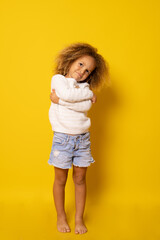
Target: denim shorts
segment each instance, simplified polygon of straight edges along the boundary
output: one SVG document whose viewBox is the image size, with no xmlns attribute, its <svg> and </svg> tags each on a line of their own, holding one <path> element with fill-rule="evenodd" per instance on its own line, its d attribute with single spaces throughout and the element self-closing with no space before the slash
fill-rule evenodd
<svg viewBox="0 0 160 240">
<path fill-rule="evenodd" d="M 90 146 L 91 145 L 90 140 L 90 132 L 88 132 L 81 134 L 74 135 L 74 136 L 63 133 L 58 132 L 54 132 L 52 147 L 49 159 L 48 161 L 49 165 L 53 165 L 56 167 L 64 169 L 68 169 L 72 167 L 72 162 L 74 166 L 83 167 L 88 167 L 90 164 L 95 162 L 91 155 L 91 151 Z"/>
</svg>

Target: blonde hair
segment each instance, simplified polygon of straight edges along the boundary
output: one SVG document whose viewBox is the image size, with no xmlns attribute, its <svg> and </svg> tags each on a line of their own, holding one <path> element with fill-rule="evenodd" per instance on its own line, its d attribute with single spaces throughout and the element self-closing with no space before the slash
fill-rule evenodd
<svg viewBox="0 0 160 240">
<path fill-rule="evenodd" d="M 53 74 L 60 74 L 65 76 L 68 72 L 72 63 L 79 58 L 86 55 L 90 56 L 94 58 L 96 63 L 96 67 L 95 68 L 87 78 L 82 82 L 87 82 L 90 84 L 90 88 L 93 89 L 100 89 L 100 87 L 106 83 L 108 84 L 106 85 L 110 85 L 109 66 L 105 59 L 99 54 L 97 52 L 97 48 L 94 47 L 87 43 L 82 43 L 78 42 L 70 45 L 59 52 L 55 59 L 55 66 L 53 70 Z"/>
</svg>

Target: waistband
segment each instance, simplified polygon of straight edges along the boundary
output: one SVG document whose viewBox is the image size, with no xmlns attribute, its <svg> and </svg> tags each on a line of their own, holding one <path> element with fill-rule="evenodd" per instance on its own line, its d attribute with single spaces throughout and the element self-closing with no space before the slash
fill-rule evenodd
<svg viewBox="0 0 160 240">
<path fill-rule="evenodd" d="M 79 140 L 78 139 L 81 141 L 84 140 L 89 137 L 90 137 L 90 132 L 83 133 L 81 134 L 77 134 L 73 136 L 74 135 L 70 135 L 65 133 L 58 132 L 54 132 L 54 136 L 61 137 L 64 139 L 66 139 L 68 141 L 71 139 Z"/>
</svg>

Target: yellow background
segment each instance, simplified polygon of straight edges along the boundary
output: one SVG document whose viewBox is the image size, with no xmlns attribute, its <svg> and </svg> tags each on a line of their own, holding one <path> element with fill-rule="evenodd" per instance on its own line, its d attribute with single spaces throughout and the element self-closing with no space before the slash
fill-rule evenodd
<svg viewBox="0 0 160 240">
<path fill-rule="evenodd" d="M 99 239 L 118 240 L 160 240 L 160 234 L 160 134 L 160 101 L 159 92 L 160 83 L 159 62 L 160 50 L 159 46 L 160 40 L 160 2 L 156 0 L 88 1 L 83 0 L 79 1 L 68 0 L 54 1 L 38 1 L 2 0 L 0 6 L 0 16 L 1 32 L 0 45 L 1 63 L 0 106 L 1 120 L 0 125 L 1 145 L 0 166 L 1 170 L 0 179 L 0 238 L 4 240 L 52 240 L 88 239 L 95 240 Z M 104 56 L 109 63 L 112 83 L 112 87 L 97 94 L 98 100 L 89 113 L 92 122 L 91 133 L 91 144 L 93 157 L 97 161 L 88 170 L 87 180 L 88 192 L 85 213 L 85 221 L 88 228 L 88 233 L 80 236 L 74 235 L 74 186 L 72 180 L 72 170 L 70 170 L 66 188 L 66 209 L 72 232 L 68 234 L 56 232 L 56 215 L 53 201 L 52 190 L 54 175 L 54 168 L 47 163 L 51 148 L 53 135 L 48 117 L 48 112 L 50 105 L 49 97 L 53 62 L 55 55 L 68 44 L 79 41 L 87 42 L 98 48 L 100 54 Z"/>
</svg>

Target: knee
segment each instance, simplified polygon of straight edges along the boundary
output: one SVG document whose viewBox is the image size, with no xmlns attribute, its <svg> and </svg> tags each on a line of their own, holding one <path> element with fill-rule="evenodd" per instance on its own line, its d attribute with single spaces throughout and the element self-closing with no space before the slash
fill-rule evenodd
<svg viewBox="0 0 160 240">
<path fill-rule="evenodd" d="M 80 185 L 85 184 L 86 180 L 86 176 L 84 175 L 78 174 L 74 174 L 73 176 L 73 180 L 75 185 Z"/>
<path fill-rule="evenodd" d="M 57 185 L 62 185 L 62 186 L 66 184 L 67 178 L 67 176 L 60 176 L 62 177 L 55 176 L 55 183 L 59 184 Z"/>
</svg>

